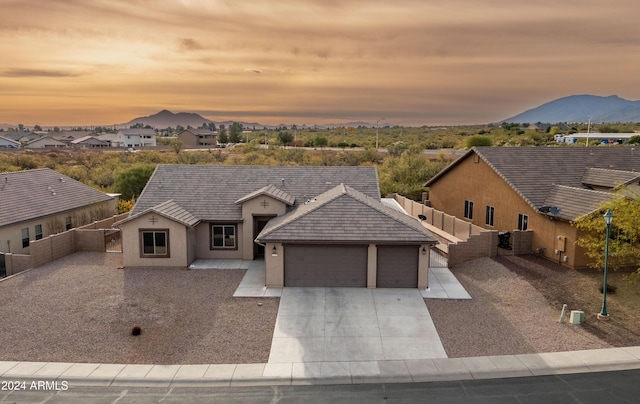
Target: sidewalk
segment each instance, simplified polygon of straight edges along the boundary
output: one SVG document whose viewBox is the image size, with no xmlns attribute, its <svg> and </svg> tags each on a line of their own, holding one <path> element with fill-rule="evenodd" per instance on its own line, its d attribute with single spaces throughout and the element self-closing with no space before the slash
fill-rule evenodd
<svg viewBox="0 0 640 404">
<path fill-rule="evenodd" d="M 48 381 L 67 382 L 71 388 L 75 386 L 97 386 L 180 387 L 284 385 L 388 383 L 409 382 L 452 381 L 478 379 L 491 379 L 636 369 L 640 369 L 640 346 L 632 347 L 549 353 L 482 357 L 389 361 L 250 364 L 194 365 L 142 365 L 28 362 L 0 362 L 0 381 Z"/>
</svg>

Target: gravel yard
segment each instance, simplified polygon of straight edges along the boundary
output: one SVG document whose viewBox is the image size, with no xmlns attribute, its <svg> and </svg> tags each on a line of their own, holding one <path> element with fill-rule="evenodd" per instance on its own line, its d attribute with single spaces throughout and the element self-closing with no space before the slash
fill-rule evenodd
<svg viewBox="0 0 640 404">
<path fill-rule="evenodd" d="M 0 330 L 0 360 L 157 364 L 263 363 L 268 361 L 271 342 L 279 302 L 279 298 L 232 298 L 233 293 L 246 271 L 238 270 L 117 269 L 121 264 L 121 255 L 117 253 L 78 253 L 0 282 L 0 316 L 2 323 Z M 131 335 L 132 326 L 141 326 L 142 334 L 136 337 Z"/>
<path fill-rule="evenodd" d="M 549 352 L 640 345 L 639 287 L 627 284 L 620 273 L 610 273 L 609 283 L 618 286 L 618 292 L 608 295 L 608 311 L 612 318 L 606 322 L 597 320 L 595 314 L 600 311 L 602 295 L 597 288 L 602 285 L 602 273 L 595 270 L 570 270 L 540 258 L 531 256 L 522 257 L 504 256 L 495 260 L 484 258 L 462 264 L 452 270 L 454 274 L 472 296 L 473 300 L 425 300 L 447 353 L 451 357 L 461 357 Z M 583 310 L 585 314 L 585 323 L 581 325 L 568 324 L 568 314 L 564 323 L 558 323 L 563 303 L 568 303 L 568 310 Z"/>
</svg>

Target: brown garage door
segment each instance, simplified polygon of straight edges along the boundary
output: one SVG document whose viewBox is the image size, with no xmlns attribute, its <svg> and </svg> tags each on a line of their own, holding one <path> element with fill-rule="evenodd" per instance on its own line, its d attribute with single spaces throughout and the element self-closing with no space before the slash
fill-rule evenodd
<svg viewBox="0 0 640 404">
<path fill-rule="evenodd" d="M 418 284 L 418 260 L 419 246 L 377 246 L 377 282 L 376 286 L 379 288 L 417 288 Z"/>
<path fill-rule="evenodd" d="M 367 271 L 367 255 L 368 247 L 359 245 L 284 245 L 284 262 L 285 286 L 341 287 L 366 287 Z"/>
</svg>

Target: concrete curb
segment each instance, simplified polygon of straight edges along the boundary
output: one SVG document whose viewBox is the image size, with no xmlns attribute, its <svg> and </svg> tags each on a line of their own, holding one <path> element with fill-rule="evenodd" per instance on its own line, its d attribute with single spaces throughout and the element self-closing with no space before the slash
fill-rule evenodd
<svg viewBox="0 0 640 404">
<path fill-rule="evenodd" d="M 505 378 L 640 369 L 640 346 L 630 347 L 535 354 L 438 359 L 347 362 L 189 365 L 141 365 L 5 361 L 0 363 L 0 381 L 49 382 L 68 383 L 68 387 L 79 386 L 193 387 L 284 385 L 348 384 L 423 382 Z"/>
</svg>

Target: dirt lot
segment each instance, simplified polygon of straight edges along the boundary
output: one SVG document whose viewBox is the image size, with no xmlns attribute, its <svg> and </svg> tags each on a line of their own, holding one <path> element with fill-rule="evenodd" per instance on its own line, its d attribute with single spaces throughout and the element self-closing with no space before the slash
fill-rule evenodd
<svg viewBox="0 0 640 404">
<path fill-rule="evenodd" d="M 496 259 L 480 259 L 460 265 L 452 271 L 471 295 L 474 300 L 425 300 L 448 355 L 454 357 L 546 352 L 640 345 L 640 285 L 630 285 L 622 279 L 622 273 L 613 272 L 609 274 L 609 284 L 617 287 L 616 292 L 607 294 L 607 310 L 611 317 L 610 321 L 597 321 L 596 314 L 601 310 L 603 274 L 595 270 L 570 270 L 538 257 L 532 256 L 521 257 L 503 256 Z M 568 304 L 568 310 L 584 310 L 586 319 L 583 325 L 572 325 L 567 323 L 558 323 L 563 303 Z"/>
<path fill-rule="evenodd" d="M 279 302 L 278 298 L 232 298 L 233 294 L 244 274 L 245 270 L 229 270 L 191 271 L 159 269 L 119 269 L 121 255 L 117 253 L 78 253 L 0 282 L 0 316 L 2 323 L 0 330 L 0 360 L 124 363 L 188 364 L 243 363 L 267 362 Z M 137 337 L 131 336 L 131 328 L 136 325 L 141 327 L 143 333 Z"/>
</svg>

